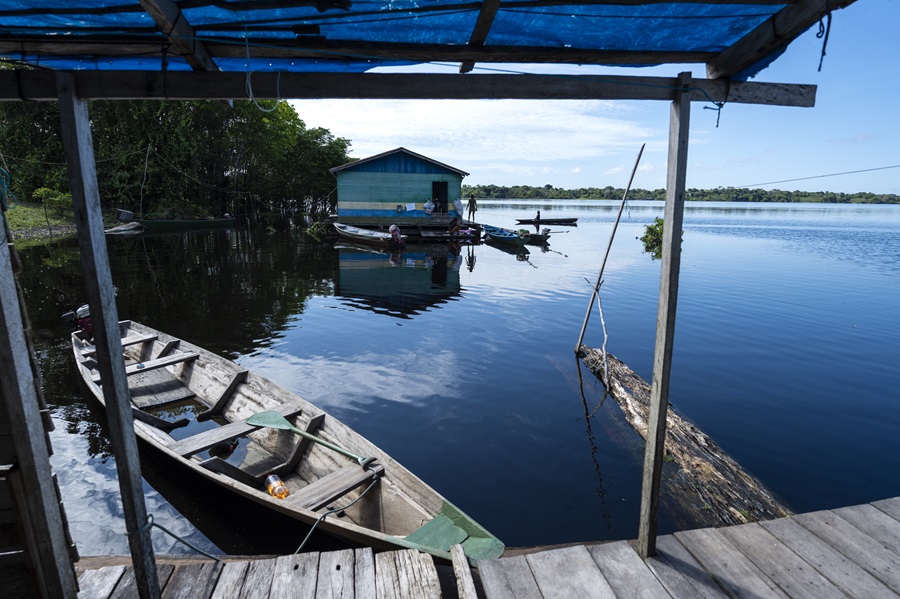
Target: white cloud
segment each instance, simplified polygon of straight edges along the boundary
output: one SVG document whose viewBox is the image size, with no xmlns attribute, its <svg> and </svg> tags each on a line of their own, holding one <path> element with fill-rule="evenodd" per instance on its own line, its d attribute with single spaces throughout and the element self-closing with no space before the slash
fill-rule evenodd
<svg viewBox="0 0 900 599">
<path fill-rule="evenodd" d="M 613 158 L 617 161 L 628 160 L 639 144 L 664 134 L 630 119 L 633 107 L 613 101 L 451 100 L 414 101 L 410 100 L 301 100 L 290 102 L 307 125 L 325 127 L 335 135 L 352 140 L 351 155 L 360 159 L 402 146 L 471 173 L 472 177 L 466 182 L 485 183 L 499 179 L 508 183 L 542 185 L 549 182 L 562 187 L 575 174 L 599 173 L 598 160 Z"/>
</svg>

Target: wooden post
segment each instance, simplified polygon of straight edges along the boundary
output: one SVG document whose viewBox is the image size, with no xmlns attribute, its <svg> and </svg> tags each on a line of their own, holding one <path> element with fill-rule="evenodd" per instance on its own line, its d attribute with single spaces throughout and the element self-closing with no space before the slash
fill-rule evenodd
<svg viewBox="0 0 900 599">
<path fill-rule="evenodd" d="M 103 382 L 102 386 L 109 428 L 115 454 L 127 530 L 131 532 L 128 538 L 139 596 L 146 599 L 160 597 L 160 591 L 142 487 L 142 478 L 126 376 L 114 291 L 105 240 L 90 126 L 86 102 L 76 95 L 74 74 L 61 71 L 57 76 L 57 85 L 63 142 L 67 160 L 86 294 L 91 313 L 98 366 Z"/>
<path fill-rule="evenodd" d="M 691 84 L 691 73 L 680 73 L 679 78 L 679 90 L 671 106 L 667 181 L 657 326 L 651 393 L 651 402 L 644 460 L 638 544 L 638 552 L 644 559 L 655 554 L 661 472 L 663 463 L 669 388 L 677 302 L 688 144 L 691 101 L 688 88 Z"/>
<path fill-rule="evenodd" d="M 7 424 L 14 443 L 17 463 L 17 473 L 25 500 L 16 502 L 19 521 L 23 529 L 23 544 L 28 548 L 29 562 L 34 568 L 33 574 L 39 587 L 35 589 L 35 596 L 50 597 L 74 597 L 77 593 L 75 574 L 69 553 L 59 501 L 51 470 L 47 437 L 40 411 L 40 404 L 30 358 L 30 350 L 24 333 L 25 327 L 4 227 L 0 223 L 0 383 L 5 401 Z"/>
</svg>

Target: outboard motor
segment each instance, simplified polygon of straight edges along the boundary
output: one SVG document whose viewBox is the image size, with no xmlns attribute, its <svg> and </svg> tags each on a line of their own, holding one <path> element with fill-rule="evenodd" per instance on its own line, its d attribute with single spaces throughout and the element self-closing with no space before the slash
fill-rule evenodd
<svg viewBox="0 0 900 599">
<path fill-rule="evenodd" d="M 89 337 L 93 337 L 93 330 L 89 307 L 86 303 L 74 311 L 69 311 L 62 315 L 62 319 L 74 330 L 81 330 Z"/>
</svg>

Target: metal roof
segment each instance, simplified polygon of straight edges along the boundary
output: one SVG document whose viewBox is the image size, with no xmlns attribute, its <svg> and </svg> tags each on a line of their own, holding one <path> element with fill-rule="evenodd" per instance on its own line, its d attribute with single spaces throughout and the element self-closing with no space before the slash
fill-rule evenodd
<svg viewBox="0 0 900 599">
<path fill-rule="evenodd" d="M 0 58 L 43 68 L 63 70 L 277 72 L 359 73 L 381 66 L 437 62 L 458 64 L 461 73 L 491 63 L 536 63 L 631 66 L 677 63 L 706 63 L 709 78 L 746 78 L 759 72 L 795 38 L 826 15 L 854 0 L 487 0 L 483 2 L 455 0 L 0 0 Z"/>
<path fill-rule="evenodd" d="M 411 157 L 416 160 L 432 165 L 440 170 L 455 173 L 464 178 L 470 174 L 457 168 L 450 166 L 428 157 L 411 151 L 403 147 L 400 147 L 395 149 L 372 156 L 351 162 L 329 169 L 331 173 L 336 174 L 341 171 L 359 169 L 365 169 L 367 165 L 381 160 L 390 156 L 399 155 L 403 155 Z"/>
</svg>

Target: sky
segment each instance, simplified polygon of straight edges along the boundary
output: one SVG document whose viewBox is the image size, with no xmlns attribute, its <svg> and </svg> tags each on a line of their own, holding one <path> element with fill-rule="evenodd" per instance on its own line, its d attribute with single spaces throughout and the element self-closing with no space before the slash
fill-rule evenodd
<svg viewBox="0 0 900 599">
<path fill-rule="evenodd" d="M 889 193 L 900 193 L 900 0 L 857 0 L 852 6 L 834 12 L 822 67 L 818 70 L 824 41 L 816 37 L 817 24 L 794 41 L 783 55 L 751 81 L 817 85 L 815 108 L 726 104 L 720 114 L 699 102 L 692 103 L 687 188 L 746 187 L 787 190 Z M 363 159 L 401 146 L 469 173 L 463 184 L 551 186 L 568 189 L 587 187 L 626 187 L 641 144 L 647 144 L 633 183 L 634 188 L 657 189 L 665 185 L 670 102 L 659 101 L 499 100 L 290 100 L 302 120 L 310 127 L 323 127 L 351 141 L 350 156 Z M 671 65 L 649 68 L 596 68 L 547 65 L 526 69 L 531 72 L 673 76 L 690 70 L 694 77 L 705 78 L 705 65 Z M 458 65 L 425 65 L 414 70 L 457 73 Z M 527 71 L 521 66 L 482 64 L 485 68 Z"/>
</svg>

